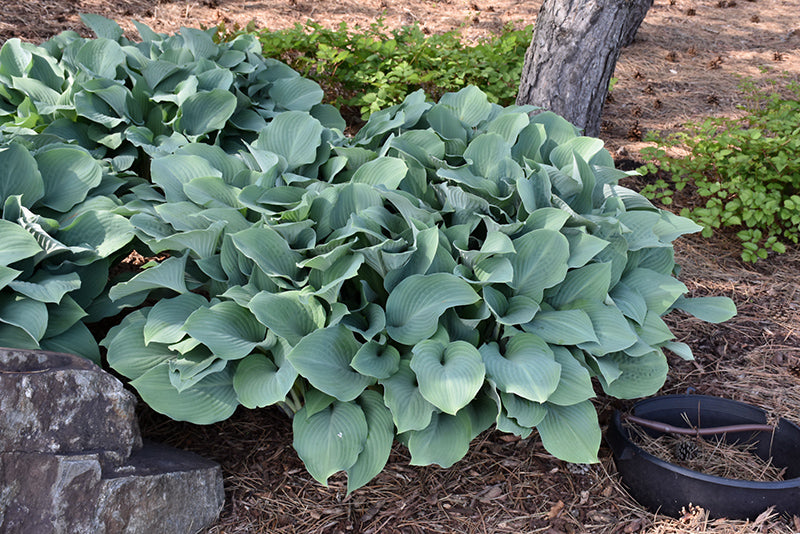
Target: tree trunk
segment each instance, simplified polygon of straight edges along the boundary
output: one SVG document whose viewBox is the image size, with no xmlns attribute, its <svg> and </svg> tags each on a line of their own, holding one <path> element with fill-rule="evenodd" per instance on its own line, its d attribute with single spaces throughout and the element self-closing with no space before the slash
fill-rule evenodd
<svg viewBox="0 0 800 534">
<path fill-rule="evenodd" d="M 544 0 L 537 19 L 531 44 L 526 53 L 517 103 L 537 105 L 561 115 L 584 131 L 584 135 L 597 136 L 600 130 L 600 117 L 617 60 L 625 39 L 631 39 L 654 0 Z"/>
</svg>

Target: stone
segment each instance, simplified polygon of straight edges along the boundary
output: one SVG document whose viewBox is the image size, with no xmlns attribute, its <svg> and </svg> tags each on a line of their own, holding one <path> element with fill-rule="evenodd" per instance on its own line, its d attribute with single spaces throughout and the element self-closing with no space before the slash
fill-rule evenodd
<svg viewBox="0 0 800 534">
<path fill-rule="evenodd" d="M 104 459 L 112 463 L 121 463 L 135 450 L 141 447 L 141 437 L 134 411 L 136 402 L 134 395 L 125 390 L 121 382 L 90 361 L 73 355 L 42 351 L 0 349 L 0 445 L 0 452 L 36 452 L 58 454 L 67 454 L 100 450 Z"/>
<path fill-rule="evenodd" d="M 142 440 L 134 414 L 135 397 L 124 389 L 119 381 L 91 362 L 75 356 L 49 352 L 0 349 L 0 532 L 7 534 L 191 534 L 205 528 L 217 518 L 224 502 L 223 480 L 220 465 L 188 452 Z"/>
</svg>

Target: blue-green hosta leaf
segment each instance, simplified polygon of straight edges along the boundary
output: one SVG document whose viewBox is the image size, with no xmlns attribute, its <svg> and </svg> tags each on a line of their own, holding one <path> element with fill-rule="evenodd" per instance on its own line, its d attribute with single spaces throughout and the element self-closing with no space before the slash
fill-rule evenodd
<svg viewBox="0 0 800 534">
<path fill-rule="evenodd" d="M 99 365 L 101 364 L 101 357 L 97 342 L 94 337 L 85 324 L 81 322 L 77 322 L 67 330 L 57 335 L 50 337 L 46 337 L 41 341 L 40 346 L 44 350 L 74 354 L 90 360 Z"/>
<path fill-rule="evenodd" d="M 410 366 L 416 375 L 420 391 L 424 398 L 444 412 L 453 415 L 471 402 L 481 388 L 485 377 L 485 369 L 480 353 L 475 347 L 464 341 L 453 341 L 446 345 L 436 340 L 425 340 L 414 346 Z"/>
<path fill-rule="evenodd" d="M 92 30 L 97 37 L 108 39 L 118 42 L 124 33 L 121 27 L 114 21 L 96 14 L 86 13 L 80 15 L 82 22 Z"/>
<path fill-rule="evenodd" d="M 325 310 L 315 297 L 296 291 L 289 291 L 278 293 L 263 291 L 253 297 L 247 306 L 259 321 L 275 334 L 283 338 L 291 345 L 296 345 L 307 335 L 325 326 L 326 314 Z"/>
<path fill-rule="evenodd" d="M 690 346 L 684 343 L 680 342 L 667 342 L 662 345 L 662 348 L 666 349 L 679 356 L 685 360 L 690 361 L 695 360 L 692 350 Z"/>
<path fill-rule="evenodd" d="M 512 418 L 521 426 L 527 428 L 531 428 L 539 424 L 544 418 L 547 412 L 546 404 L 535 402 L 529 400 L 510 393 L 500 392 L 500 396 L 504 408 L 508 417 Z"/>
<path fill-rule="evenodd" d="M 400 159 L 386 156 L 365 163 L 358 168 L 350 180 L 353 183 L 363 183 L 376 186 L 383 185 L 387 189 L 392 190 L 397 189 L 400 184 L 406 176 L 408 168 L 404 161 Z"/>
<path fill-rule="evenodd" d="M 348 494 L 364 485 L 382 471 L 391 453 L 391 446 L 394 440 L 394 426 L 392 420 L 391 413 L 384 404 L 382 396 L 375 391 L 365 390 L 356 402 L 363 409 L 366 420 L 368 431 L 363 450 L 359 454 L 356 463 L 347 469 L 348 481 L 347 490 Z"/>
<path fill-rule="evenodd" d="M 486 369 L 486 375 L 493 380 L 501 391 L 514 394 L 535 402 L 543 402 L 556 390 L 561 372 L 561 366 L 557 363 L 553 352 L 544 340 L 534 334 L 520 333 L 509 339 L 505 349 L 505 353 L 501 354 L 498 344 L 493 342 L 479 347 Z"/>
<path fill-rule="evenodd" d="M 563 281 L 567 273 L 567 261 L 569 257 L 569 243 L 562 233 L 546 229 L 536 229 L 512 241 L 518 253 L 510 257 L 514 271 L 514 277 L 511 286 L 517 294 L 525 295 L 537 302 L 541 302 L 544 290 Z"/>
<path fill-rule="evenodd" d="M 0 299 L 0 322 L 15 326 L 26 332 L 34 341 L 38 342 L 43 338 L 48 326 L 48 314 L 47 305 L 43 302 L 20 296 L 4 295 Z"/>
<path fill-rule="evenodd" d="M 627 320 L 618 308 L 596 301 L 575 301 L 574 305 L 590 316 L 598 342 L 589 342 L 580 344 L 581 348 L 595 355 L 601 355 L 623 350 L 638 342 L 638 337 Z"/>
<path fill-rule="evenodd" d="M 254 227 L 231 235 L 233 243 L 238 250 L 248 258 L 252 259 L 264 273 L 270 276 L 279 276 L 293 279 L 298 271 L 297 262 L 301 260 L 301 255 L 290 248 L 288 242 L 276 231 L 270 227 Z"/>
<path fill-rule="evenodd" d="M 352 368 L 362 375 L 369 376 L 379 379 L 388 379 L 398 372 L 400 365 L 401 356 L 397 349 L 390 345 L 382 345 L 374 340 L 363 344 L 354 357 L 350 364 Z"/>
<path fill-rule="evenodd" d="M 187 98 L 179 108 L 177 127 L 182 133 L 192 136 L 198 136 L 222 129 L 235 110 L 237 103 L 235 95 L 226 89 L 214 89 L 206 92 L 199 92 Z"/>
<path fill-rule="evenodd" d="M 171 384 L 169 362 L 162 362 L 134 380 L 130 382 L 147 405 L 177 421 L 186 421 L 196 424 L 210 424 L 224 420 L 231 416 L 238 405 L 237 399 L 232 383 L 232 374 L 229 368 L 209 375 L 181 393 Z"/>
<path fill-rule="evenodd" d="M 16 280 L 9 283 L 8 287 L 30 298 L 41 302 L 58 304 L 66 293 L 79 289 L 81 285 L 81 281 L 78 273 L 72 273 L 61 275 L 52 275 L 44 271 L 39 271 L 27 280 Z"/>
<path fill-rule="evenodd" d="M 39 344 L 24 330 L 18 327 L 0 322 L 0 346 L 13 348 L 37 350 L 41 348 Z"/>
<path fill-rule="evenodd" d="M 184 324 L 190 315 L 201 307 L 208 307 L 210 303 L 203 297 L 193 293 L 186 293 L 172 298 L 159 300 L 150 311 L 147 316 L 147 321 L 143 330 L 144 342 L 146 346 L 153 342 L 167 344 L 176 343 L 186 337 L 186 332 L 183 328 Z"/>
<path fill-rule="evenodd" d="M 308 471 L 317 481 L 327 486 L 327 479 L 336 472 L 349 469 L 355 465 L 369 435 L 369 428 L 365 414 L 361 407 L 354 402 L 334 402 L 329 407 L 308 417 L 305 408 L 296 413 L 293 419 L 293 445 Z"/>
<path fill-rule="evenodd" d="M 648 309 L 660 315 L 664 314 L 680 297 L 688 291 L 684 284 L 671 276 L 659 273 L 650 269 L 642 268 L 636 268 L 625 274 L 622 279 L 623 283 L 640 294 L 645 300 Z"/>
<path fill-rule="evenodd" d="M 735 303 L 729 297 L 699 297 L 687 298 L 681 295 L 671 307 L 682 310 L 704 321 L 714 323 L 720 323 L 729 320 L 737 314 Z"/>
<path fill-rule="evenodd" d="M 644 322 L 639 326 L 634 327 L 642 342 L 651 346 L 657 346 L 675 338 L 667 325 L 661 318 L 662 317 L 652 312 L 648 312 Z M 629 355 L 636 355 L 630 352 Z M 648 352 L 653 349 L 649 348 Z"/>
<path fill-rule="evenodd" d="M 481 90 L 474 86 L 468 86 L 454 93 L 447 93 L 440 99 L 439 104 L 448 108 L 455 113 L 458 120 L 465 126 L 469 128 L 473 128 L 488 118 L 492 110 L 492 106 L 487 97 Z"/>
<path fill-rule="evenodd" d="M 281 156 L 286 160 L 289 172 L 301 166 L 315 162 L 317 154 L 317 148 L 321 145 L 323 128 L 319 121 L 307 113 L 300 111 L 289 111 L 280 114 L 263 130 L 254 144 L 256 148 L 269 151 Z"/>
<path fill-rule="evenodd" d="M 255 319 L 249 310 L 229 301 L 224 301 L 207 308 L 202 307 L 193 312 L 185 321 L 183 328 L 190 336 L 206 345 L 216 356 L 227 360 L 244 358 L 266 337 L 266 327 Z"/>
<path fill-rule="evenodd" d="M 436 273 L 428 275 L 413 275 L 400 282 L 389 295 L 386 305 L 387 332 L 391 338 L 405 345 L 413 345 L 428 338 L 436 332 L 439 317 L 449 308 L 471 304 L 481 299 L 468 283 L 454 275 L 443 273 Z"/>
<path fill-rule="evenodd" d="M 562 168 L 573 163 L 573 154 L 577 154 L 584 162 L 591 162 L 593 157 L 604 152 L 604 142 L 597 138 L 583 136 L 574 138 L 560 145 L 552 150 L 549 156 L 551 163 L 558 168 Z M 610 163 L 613 167 L 613 158 Z M 596 162 L 591 163 L 600 164 Z"/>
<path fill-rule="evenodd" d="M 143 239 L 153 251 L 157 253 L 165 250 L 180 251 L 188 250 L 193 256 L 202 260 L 207 260 L 213 256 L 219 245 L 220 237 L 226 226 L 225 221 L 219 221 L 208 226 L 208 228 L 176 233 L 164 238 L 152 240 Z"/>
<path fill-rule="evenodd" d="M 468 451 L 472 433 L 472 426 L 470 417 L 464 410 L 455 415 L 438 413 L 433 416 L 429 425 L 424 429 L 410 432 L 408 438 L 408 447 L 411 454 L 410 465 L 427 465 L 436 464 L 444 468 L 450 467 L 465 456 Z"/>
<path fill-rule="evenodd" d="M 113 302 L 126 296 L 141 292 L 148 292 L 153 289 L 166 288 L 182 294 L 189 292 L 185 282 L 185 269 L 188 256 L 181 257 L 171 257 L 156 265 L 143 270 L 128 281 L 113 286 L 109 291 L 109 297 Z"/>
<path fill-rule="evenodd" d="M 660 210 L 661 219 L 654 225 L 653 231 L 663 243 L 670 243 L 682 235 L 699 232 L 704 228 L 690 219 L 676 215 L 666 210 Z"/>
<path fill-rule="evenodd" d="M 581 309 L 567 310 L 540 311 L 534 316 L 532 321 L 523 325 L 523 330 L 537 335 L 548 343 L 559 345 L 574 345 L 587 342 L 599 342 L 589 315 Z"/>
<path fill-rule="evenodd" d="M 317 83 L 309 79 L 297 76 L 297 77 L 278 79 L 272 86 L 269 91 L 269 96 L 275 101 L 276 105 L 287 110 L 302 111 L 310 111 L 312 107 L 321 102 L 324 96 L 324 92 Z"/>
<path fill-rule="evenodd" d="M 530 123 L 530 119 L 527 113 L 518 111 L 516 112 L 508 111 L 510 112 L 502 113 L 490 122 L 487 127 L 488 133 L 495 133 L 501 136 L 510 147 L 517 142 L 517 138 L 521 131 L 527 127 Z"/>
<path fill-rule="evenodd" d="M 102 170 L 98 162 L 86 151 L 75 146 L 65 145 L 50 145 L 35 155 L 44 186 L 44 196 L 40 201 L 43 205 L 64 213 L 86 198 L 88 191 L 99 185 L 102 179 Z"/>
<path fill-rule="evenodd" d="M 594 397 L 595 393 L 592 385 L 590 373 L 572 354 L 567 348 L 559 346 L 552 347 L 556 360 L 561 366 L 561 374 L 558 386 L 546 402 L 557 405 L 564 406 L 574 405 Z"/>
<path fill-rule="evenodd" d="M 623 234 L 628 242 L 629 250 L 633 251 L 653 247 L 665 247 L 670 245 L 661 241 L 659 237 L 655 234 L 654 229 L 661 220 L 661 216 L 659 212 L 637 210 L 620 213 L 617 217 L 631 232 Z"/>
<path fill-rule="evenodd" d="M 431 227 L 416 233 L 414 240 L 413 252 L 408 255 L 408 259 L 403 261 L 402 266 L 395 268 L 388 272 L 384 278 L 384 288 L 388 291 L 393 291 L 399 283 L 411 276 L 418 274 L 420 275 L 425 274 L 433 263 L 439 244 L 439 229 L 436 227 Z M 388 263 L 386 259 L 389 255 L 383 253 L 384 263 Z"/>
<path fill-rule="evenodd" d="M 410 360 L 401 360 L 397 372 L 390 377 L 379 381 L 384 388 L 384 401 L 387 407 L 391 410 L 394 423 L 398 434 L 412 430 L 422 430 L 430 424 L 432 415 L 436 408 L 424 398 L 420 392 L 415 373 L 410 369 Z"/>
<path fill-rule="evenodd" d="M 60 335 L 70 328 L 87 315 L 86 311 L 69 295 L 64 295 L 59 304 L 51 303 L 47 305 L 49 315 L 47 325 L 47 329 L 45 333 L 45 337 L 52 337 Z"/>
<path fill-rule="evenodd" d="M 668 364 L 665 356 L 659 349 L 646 355 L 638 357 L 631 357 L 621 353 L 610 354 L 598 359 L 598 361 L 609 359 L 615 363 L 621 372 L 620 376 L 609 384 L 602 374 L 598 376 L 604 391 L 611 396 L 623 399 L 630 399 L 649 396 L 655 394 L 663 385 L 666 379 L 668 368 Z"/>
<path fill-rule="evenodd" d="M 536 315 L 539 310 L 539 305 L 531 299 L 522 295 L 514 296 L 508 299 L 498 290 L 490 286 L 483 287 L 483 294 L 485 302 L 500 324 L 509 325 L 516 325 L 528 323 Z"/>
<path fill-rule="evenodd" d="M 120 45 L 116 42 L 106 38 L 98 38 L 85 41 L 78 51 L 75 59 L 84 69 L 98 78 L 117 79 L 117 68 L 122 66 L 126 60 L 126 56 Z"/>
<path fill-rule="evenodd" d="M 354 332 L 358 333 L 367 340 L 371 340 L 381 333 L 385 330 L 385 311 L 378 305 L 370 302 L 363 310 L 357 313 L 350 313 L 342 318 L 342 324 Z"/>
<path fill-rule="evenodd" d="M 510 283 L 513 279 L 513 268 L 511 262 L 508 258 L 499 256 L 493 256 L 477 261 L 473 267 L 473 272 L 477 280 L 484 284 L 493 284 Z M 522 298 L 528 298 L 521 295 L 518 296 Z"/>
<path fill-rule="evenodd" d="M 578 299 L 604 301 L 608 293 L 611 280 L 611 263 L 592 263 L 581 268 L 570 270 L 563 281 L 551 289 L 545 291 L 545 298 L 548 303 L 555 308 L 561 308 Z"/>
<path fill-rule="evenodd" d="M 14 76 L 22 76 L 26 74 L 31 64 L 33 55 L 27 48 L 30 46 L 16 38 L 12 38 L 5 42 L 0 51 L 0 74 L 4 74 L 9 77 Z"/>
<path fill-rule="evenodd" d="M 178 392 L 182 392 L 192 387 L 208 375 L 222 371 L 227 366 L 227 361 L 210 354 L 205 348 L 200 347 L 195 350 L 188 351 L 180 356 L 169 360 L 170 381 Z"/>
<path fill-rule="evenodd" d="M 11 268 L 4 265 L 0 264 L 0 289 L 5 287 L 11 282 L 17 278 L 23 272 Z"/>
<path fill-rule="evenodd" d="M 251 409 L 264 407 L 284 401 L 299 374 L 288 361 L 283 361 L 279 369 L 267 356 L 260 354 L 251 354 L 239 362 L 233 380 L 233 384 L 240 403 L 244 406 Z"/>
<path fill-rule="evenodd" d="M 547 413 L 543 421 L 537 425 L 544 446 L 547 451 L 562 460 L 574 463 L 598 463 L 597 455 L 601 439 L 601 432 L 595 409 L 589 400 L 569 406 L 547 405 Z"/>
<path fill-rule="evenodd" d="M 198 177 L 183 185 L 184 192 L 191 201 L 199 205 L 209 208 L 237 208 L 241 207 L 238 197 L 241 190 L 225 183 L 221 178 L 215 177 Z"/>
<path fill-rule="evenodd" d="M 176 202 L 189 200 L 184 191 L 184 185 L 196 178 L 207 177 L 222 177 L 222 172 L 213 166 L 209 161 L 202 157 L 193 155 L 180 155 L 174 154 L 155 158 L 151 161 L 151 181 L 161 187 L 168 202 Z"/>
<path fill-rule="evenodd" d="M 0 265 L 7 266 L 17 261 L 34 256 L 43 250 L 37 242 L 34 236 L 19 225 L 12 222 L 0 219 Z"/>
<path fill-rule="evenodd" d="M 120 215 L 105 211 L 92 211 L 83 212 L 68 226 L 62 228 L 57 235 L 65 245 L 89 247 L 95 250 L 96 255 L 101 258 L 105 258 L 118 251 L 134 237 L 133 227 L 128 219 Z"/>
<path fill-rule="evenodd" d="M 151 343 L 145 346 L 143 331 L 147 321 L 147 315 L 148 309 L 142 309 L 133 312 L 126 316 L 120 324 L 112 328 L 101 344 L 107 348 L 107 361 L 112 368 L 127 378 L 134 379 L 163 362 L 178 355 L 163 344 L 157 343 Z"/>
<path fill-rule="evenodd" d="M 23 206 L 30 207 L 44 196 L 44 185 L 42 177 L 37 167 L 36 161 L 29 151 L 17 143 L 10 143 L 9 145 L 0 149 L 0 197 L 4 200 L 13 195 L 22 195 L 21 202 Z"/>
<path fill-rule="evenodd" d="M 620 310 L 624 315 L 640 324 L 644 323 L 648 310 L 646 301 L 640 293 L 623 282 L 618 282 L 612 289 L 609 295 Z"/>
<path fill-rule="evenodd" d="M 570 256 L 568 260 L 568 268 L 575 268 L 583 267 L 585 265 L 599 253 L 609 245 L 609 242 L 601 238 L 589 234 L 584 231 L 568 232 L 564 231 L 570 245 Z"/>
<path fill-rule="evenodd" d="M 340 325 L 315 331 L 303 338 L 288 354 L 287 358 L 297 371 L 319 390 L 342 401 L 350 401 L 358 397 L 365 388 L 373 383 L 375 379 L 356 373 L 350 365 L 360 346 L 350 331 Z"/>
</svg>

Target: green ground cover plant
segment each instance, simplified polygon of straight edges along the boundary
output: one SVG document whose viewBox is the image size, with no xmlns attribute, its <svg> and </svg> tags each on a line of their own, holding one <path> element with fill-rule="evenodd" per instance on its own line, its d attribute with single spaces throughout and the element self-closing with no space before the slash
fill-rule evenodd
<svg viewBox="0 0 800 534">
<path fill-rule="evenodd" d="M 258 30 L 253 26 L 228 31 L 221 25 L 217 38 L 223 41 L 242 34 L 257 35 L 266 56 L 281 59 L 293 68 L 323 86 L 335 105 L 355 107 L 366 121 L 371 113 L 400 102 L 409 94 L 421 88 L 434 99 L 469 85 L 481 86 L 491 102 L 508 105 L 514 102 L 522 69 L 524 54 L 531 40 L 532 24 L 519 31 L 509 24 L 497 34 L 473 44 L 466 43 L 458 32 L 426 35 L 417 24 L 390 31 L 380 18 L 368 28 L 350 28 L 344 23 L 332 30 L 312 21 L 282 31 Z"/>
<path fill-rule="evenodd" d="M 258 59 L 258 42 L 246 35 L 218 45 L 188 29 L 170 37 L 142 31 L 143 43 L 126 41 L 111 20 L 89 18 L 100 39 L 117 43 L 124 54 L 98 83 L 126 91 L 147 80 L 139 69 L 180 70 L 188 80 L 210 71 L 222 79 L 220 60 L 231 48 L 247 65 L 239 83 L 207 88 L 209 102 L 236 100 L 211 123 L 188 135 L 185 106 L 197 80 L 176 84 L 169 99 L 141 85 L 141 106 L 158 110 L 172 134 L 137 146 L 147 119 L 118 112 L 119 124 L 107 127 L 120 138 L 116 149 L 90 137 L 96 115 L 75 113 L 82 67 L 71 73 L 69 61 L 98 40 L 62 36 L 38 49 L 11 39 L 0 52 L 17 72 L 0 71 L 0 103 L 4 110 L 1 145 L 4 208 L 0 231 L 0 331 L 12 346 L 49 346 L 98 358 L 61 334 L 76 327 L 90 345 L 88 324 L 104 315 L 119 321 L 101 341 L 107 366 L 126 377 L 148 405 L 172 418 L 202 424 L 224 420 L 238 407 L 279 406 L 293 418 L 294 446 L 310 473 L 323 484 L 336 472 L 347 472 L 349 492 L 365 484 L 383 469 L 395 439 L 408 446 L 413 465 L 451 466 L 466 454 L 471 440 L 490 427 L 528 437 L 535 427 L 547 450 L 564 461 L 596 462 L 601 432 L 592 402 L 595 381 L 610 395 L 625 399 L 656 393 L 667 376 L 666 350 L 691 359 L 691 348 L 676 341 L 661 317 L 676 308 L 710 321 L 726 321 L 736 310 L 727 297 L 686 298 L 687 289 L 676 277 L 672 240 L 701 228 L 689 220 L 657 208 L 641 195 L 617 184 L 623 176 L 599 139 L 584 137 L 563 118 L 528 107 L 500 106 L 473 85 L 429 102 L 421 89 L 408 95 L 401 103 L 376 111 L 353 138 L 343 135 L 344 123 L 335 108 L 320 106 L 321 90 L 283 64 Z M 43 60 L 63 80 L 50 88 L 66 103 L 56 109 L 30 95 Z M 109 267 L 130 249 L 155 259 L 138 272 L 108 276 Z M 233 117 L 251 110 L 265 121 L 257 130 L 244 129 Z M 52 296 L 31 286 L 56 287 L 66 273 L 73 284 Z M 62 173 L 48 166 L 55 150 L 72 165 Z M 22 306 L 38 311 L 30 323 L 14 323 Z M 119 165 L 120 146 L 137 149 L 130 164 Z M 192 50 L 187 41 L 208 43 Z"/>
<path fill-rule="evenodd" d="M 657 145 L 642 150 L 642 155 L 653 160 L 644 170 L 654 174 L 660 169 L 668 173 L 668 178 L 661 178 L 643 189 L 642 194 L 670 205 L 673 193 L 687 188 L 701 197 L 701 205 L 684 209 L 682 213 L 704 226 L 704 235 L 709 236 L 714 228 L 734 228 L 742 242 L 742 259 L 752 262 L 766 258 L 769 252 L 784 253 L 788 243 L 797 243 L 800 224 L 800 94 L 800 84 L 790 84 L 791 98 L 763 92 L 745 83 L 744 88 L 752 94 L 744 116 L 736 119 L 714 118 L 687 125 L 687 130 L 670 136 L 649 135 L 648 139 Z M 689 149 L 687 157 L 672 157 L 666 151 L 676 148 Z"/>
</svg>

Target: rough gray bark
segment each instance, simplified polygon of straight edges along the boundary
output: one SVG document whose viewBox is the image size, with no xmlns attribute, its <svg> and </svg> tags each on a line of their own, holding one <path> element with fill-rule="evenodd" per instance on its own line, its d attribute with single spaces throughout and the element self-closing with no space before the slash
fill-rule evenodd
<svg viewBox="0 0 800 534">
<path fill-rule="evenodd" d="M 653 0 L 544 0 L 537 19 L 531 44 L 526 54 L 517 103 L 537 105 L 561 115 L 584 131 L 584 135 L 597 136 L 600 130 L 600 118 L 610 82 L 622 45 L 635 34 Z"/>
</svg>

